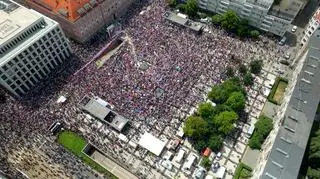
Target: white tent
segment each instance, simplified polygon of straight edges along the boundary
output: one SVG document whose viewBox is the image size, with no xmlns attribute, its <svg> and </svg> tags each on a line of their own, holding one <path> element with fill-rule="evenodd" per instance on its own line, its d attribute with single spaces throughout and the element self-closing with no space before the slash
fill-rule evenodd
<svg viewBox="0 0 320 179">
<path fill-rule="evenodd" d="M 146 149 L 156 155 L 159 156 L 163 150 L 164 146 L 165 148 L 166 143 L 155 137 L 151 134 L 147 132 L 143 134 L 138 144 L 142 147 Z"/>
</svg>

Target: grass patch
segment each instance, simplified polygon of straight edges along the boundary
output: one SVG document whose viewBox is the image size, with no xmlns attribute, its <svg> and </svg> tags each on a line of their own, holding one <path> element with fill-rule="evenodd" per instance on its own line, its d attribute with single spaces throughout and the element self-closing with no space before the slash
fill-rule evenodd
<svg viewBox="0 0 320 179">
<path fill-rule="evenodd" d="M 280 77 L 277 77 L 274 84 L 268 97 L 268 101 L 277 105 L 279 105 L 280 104 L 284 94 L 286 88 L 288 84 L 288 80 L 284 78 Z"/>
<path fill-rule="evenodd" d="M 86 145 L 87 143 L 85 139 L 82 137 L 73 132 L 69 131 L 63 131 L 58 134 L 58 139 L 57 137 L 58 143 L 60 143 L 62 145 L 72 153 L 78 157 L 85 163 L 91 167 L 91 168 L 104 175 L 106 178 L 117 179 L 117 177 L 115 176 L 99 164 L 83 153 L 82 154 L 82 150 Z"/>
<path fill-rule="evenodd" d="M 247 179 L 251 178 L 252 174 L 251 171 L 252 173 L 252 169 L 248 166 L 243 163 L 240 163 L 237 168 L 235 172 L 235 174 L 233 178 L 234 179 Z"/>
</svg>

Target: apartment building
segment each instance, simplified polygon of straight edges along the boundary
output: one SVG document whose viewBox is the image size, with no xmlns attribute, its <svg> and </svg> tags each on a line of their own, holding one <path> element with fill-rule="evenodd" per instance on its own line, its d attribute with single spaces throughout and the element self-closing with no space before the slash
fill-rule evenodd
<svg viewBox="0 0 320 179">
<path fill-rule="evenodd" d="M 58 66 L 64 62 L 71 54 L 71 49 L 63 32 L 58 23 L 33 10 L 28 9 L 10 0 L 0 0 L 0 81 L 0 85 L 16 96 L 21 96 L 37 85 L 38 82 L 44 78 Z"/>
<path fill-rule="evenodd" d="M 305 31 L 304 30 L 304 35 L 301 42 L 302 44 L 306 44 L 309 40 L 309 39 L 316 30 L 319 29 L 320 25 L 320 7 L 314 14 L 312 18 L 311 18 Z"/>
<path fill-rule="evenodd" d="M 249 20 L 249 24 L 257 28 L 270 33 L 274 34 L 278 36 L 283 36 L 290 26 L 290 25 L 294 19 L 300 12 L 304 7 L 307 1 L 301 0 L 295 0 L 291 1 L 287 0 L 283 0 L 277 5 L 274 4 L 274 0 L 198 0 L 199 6 L 202 9 L 212 12 L 216 13 L 221 14 L 225 12 L 229 9 L 234 10 L 241 18 L 245 18 Z"/>
<path fill-rule="evenodd" d="M 113 22 L 123 15 L 124 15 L 127 10 L 134 0 L 72 0 L 67 1 L 63 0 L 26 0 L 28 4 L 31 8 L 36 10 L 41 13 L 46 15 L 51 18 L 55 20 L 60 24 L 66 35 L 77 41 L 81 43 L 85 42 L 88 40 L 98 31 L 105 25 L 111 24 Z"/>
</svg>

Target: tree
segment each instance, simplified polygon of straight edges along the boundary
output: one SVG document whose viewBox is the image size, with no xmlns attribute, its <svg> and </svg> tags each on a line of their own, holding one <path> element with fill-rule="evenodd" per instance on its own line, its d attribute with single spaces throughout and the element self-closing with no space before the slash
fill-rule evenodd
<svg viewBox="0 0 320 179">
<path fill-rule="evenodd" d="M 193 145 L 196 150 L 200 152 L 200 151 L 204 149 L 207 145 L 206 141 L 203 139 L 197 139 L 199 140 L 195 140 L 193 144 L 195 145 Z"/>
<path fill-rule="evenodd" d="M 253 60 L 250 64 L 250 69 L 251 73 L 255 74 L 259 74 L 260 73 L 262 69 L 263 63 L 261 60 Z"/>
<path fill-rule="evenodd" d="M 238 115 L 235 112 L 231 111 L 225 111 L 219 114 L 213 119 L 215 124 L 218 126 L 218 131 L 222 133 L 223 135 L 227 135 L 228 134 L 233 130 L 234 126 L 234 122 L 238 119 Z"/>
<path fill-rule="evenodd" d="M 236 31 L 238 36 L 241 37 L 245 37 L 249 35 L 249 30 L 248 25 L 249 21 L 246 19 L 240 19 L 239 24 L 237 26 L 237 31 Z"/>
<path fill-rule="evenodd" d="M 239 92 L 233 92 L 228 99 L 225 104 L 231 108 L 233 110 L 238 113 L 242 111 L 244 109 L 245 105 L 245 95 L 244 97 L 243 93 Z"/>
<path fill-rule="evenodd" d="M 211 165 L 212 162 L 210 161 L 208 157 L 203 157 L 201 161 L 201 164 L 204 168 L 209 169 Z"/>
<path fill-rule="evenodd" d="M 198 112 L 199 114 L 202 118 L 207 120 L 213 117 L 215 113 L 215 110 L 211 103 L 202 103 L 199 105 Z"/>
<path fill-rule="evenodd" d="M 260 116 L 258 121 L 255 124 L 255 128 L 256 132 L 261 134 L 263 138 L 266 138 L 269 134 L 273 128 L 273 120 L 265 116 Z"/>
<path fill-rule="evenodd" d="M 253 149 L 261 149 L 261 146 L 265 139 L 269 134 L 270 132 L 273 128 L 273 123 L 272 119 L 269 118 L 265 116 L 260 116 L 258 121 L 256 122 L 255 126 L 255 130 L 253 135 L 250 139 L 249 142 L 249 146 Z"/>
<path fill-rule="evenodd" d="M 234 75 L 234 71 L 232 67 L 228 66 L 226 70 L 226 75 L 229 77 L 233 77 Z"/>
<path fill-rule="evenodd" d="M 227 100 L 228 96 L 226 92 L 221 85 L 217 86 L 212 87 L 211 91 L 208 94 L 208 98 L 212 101 L 216 103 L 221 104 L 225 102 Z"/>
<path fill-rule="evenodd" d="M 259 31 L 255 30 L 251 30 L 253 31 L 250 31 L 250 36 L 253 38 L 257 39 L 258 38 L 260 34 Z"/>
<path fill-rule="evenodd" d="M 208 94 L 208 98 L 212 101 L 218 104 L 220 104 L 224 103 L 233 92 L 239 91 L 243 93 L 245 95 L 246 93 L 244 89 L 242 87 L 239 79 L 237 78 L 232 78 L 225 81 L 221 84 L 217 86 L 214 86 L 210 92 Z"/>
<path fill-rule="evenodd" d="M 239 68 L 239 72 L 242 74 L 246 74 L 247 72 L 247 68 L 244 64 L 240 64 Z"/>
<path fill-rule="evenodd" d="M 177 0 L 167 0 L 167 4 L 171 7 L 173 8 L 177 6 Z"/>
<path fill-rule="evenodd" d="M 237 15 L 235 11 L 229 10 L 225 12 L 222 17 L 223 17 L 221 22 L 221 26 L 227 30 L 231 32 L 235 30 L 236 30 L 237 27 L 240 21 L 240 17 Z"/>
<path fill-rule="evenodd" d="M 196 0 L 187 0 L 187 3 L 185 5 L 185 13 L 191 17 L 196 17 L 197 15 L 198 10 L 199 10 L 198 4 Z"/>
<path fill-rule="evenodd" d="M 212 16 L 212 23 L 217 24 L 215 25 L 220 25 L 223 19 L 223 16 L 219 14 L 215 14 L 217 15 Z"/>
<path fill-rule="evenodd" d="M 222 137 L 219 135 L 215 135 L 217 134 L 213 135 L 212 135 L 209 140 L 208 143 L 208 147 L 214 151 L 217 151 L 222 147 L 223 141 Z"/>
<path fill-rule="evenodd" d="M 196 138 L 200 138 L 205 135 L 208 131 L 208 123 L 200 117 L 196 116 L 191 116 L 186 120 L 185 125 L 183 128 L 183 130 L 186 136 L 192 137 L 198 139 Z"/>
<path fill-rule="evenodd" d="M 246 73 L 244 77 L 243 78 L 243 82 L 245 86 L 250 86 L 254 84 L 254 79 L 252 75 L 250 74 L 252 73 Z"/>
<path fill-rule="evenodd" d="M 250 139 L 248 145 L 251 147 L 249 148 L 256 149 L 261 149 L 262 143 L 261 141 L 263 141 L 263 137 L 258 133 L 256 131 Z"/>
<path fill-rule="evenodd" d="M 310 167 L 308 167 L 307 174 L 308 178 L 311 179 L 319 179 L 320 177 L 320 168 L 314 169 Z"/>
</svg>

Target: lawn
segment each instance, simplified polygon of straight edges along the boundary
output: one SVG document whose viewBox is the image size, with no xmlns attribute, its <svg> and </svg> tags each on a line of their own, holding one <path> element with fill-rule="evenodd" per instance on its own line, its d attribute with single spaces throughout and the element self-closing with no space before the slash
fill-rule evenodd
<svg viewBox="0 0 320 179">
<path fill-rule="evenodd" d="M 283 97 L 283 95 L 288 84 L 289 83 L 283 82 L 285 81 L 280 81 L 278 85 L 275 93 L 273 99 L 274 97 L 274 100 L 278 102 L 280 104 L 281 101 Z"/>
<path fill-rule="evenodd" d="M 243 163 L 240 163 L 237 168 L 234 175 L 233 179 L 248 179 L 252 177 L 252 169 L 248 166 Z"/>
<path fill-rule="evenodd" d="M 58 142 L 71 152 L 78 157 L 84 162 L 92 168 L 98 172 L 105 175 L 104 176 L 107 178 L 116 179 L 118 178 L 115 176 L 103 167 L 86 155 L 82 153 L 82 149 L 84 148 L 87 143 L 85 139 L 82 137 L 73 132 L 69 131 L 62 131 L 64 132 L 60 132 L 58 136 Z"/>
</svg>

